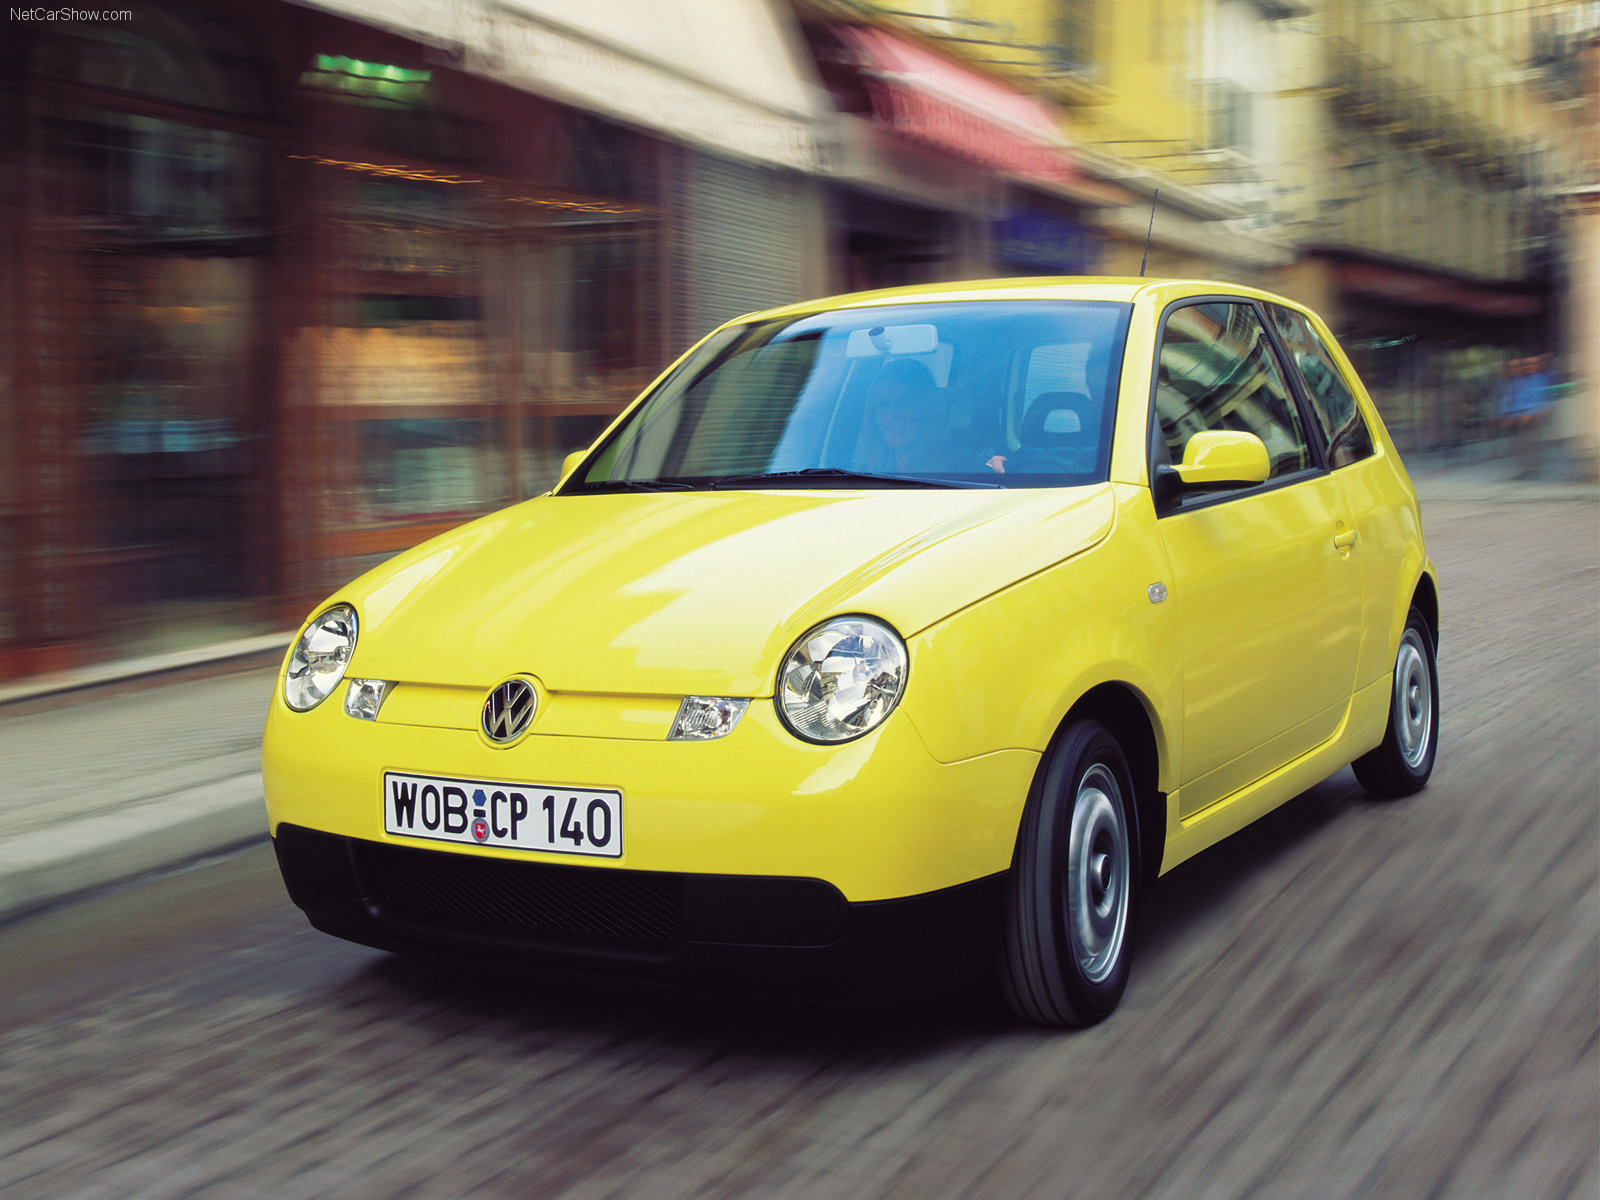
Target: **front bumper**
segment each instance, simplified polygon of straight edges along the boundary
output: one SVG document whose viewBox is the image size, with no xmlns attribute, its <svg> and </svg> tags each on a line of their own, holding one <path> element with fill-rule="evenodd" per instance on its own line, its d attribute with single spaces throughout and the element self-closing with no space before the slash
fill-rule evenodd
<svg viewBox="0 0 1600 1200">
<path fill-rule="evenodd" d="M 936 892 L 1008 870 L 1022 809 L 1040 756 L 1032 750 L 1007 749 L 947 764 L 932 757 L 906 713 L 896 712 L 877 731 L 838 747 L 804 744 L 782 728 L 770 701 L 755 701 L 737 729 L 724 739 L 702 743 L 666 741 L 664 730 L 650 738 L 546 732 L 571 698 L 557 696 L 529 736 L 507 748 L 494 748 L 478 730 L 402 723 L 385 710 L 378 723 L 351 719 L 335 699 L 306 714 L 290 712 L 279 696 L 268 715 L 263 750 L 263 776 L 271 833 L 285 823 L 369 842 L 437 849 L 438 843 L 384 832 L 382 779 L 385 771 L 515 782 L 531 786 L 613 789 L 622 795 L 623 855 L 616 859 L 586 861 L 588 869 L 823 879 L 851 902 L 881 901 Z M 464 845 L 450 854 L 570 866 L 573 856 Z M 481 691 L 467 714 L 475 721 Z"/>
<path fill-rule="evenodd" d="M 975 982 L 984 972 L 997 946 L 1003 873 L 912 897 L 851 903 L 831 884 L 812 878 L 641 871 L 464 855 L 320 832 L 280 822 L 273 842 L 289 894 L 317 929 L 389 951 L 451 953 L 543 974 L 623 979 L 695 990 L 731 985 L 748 994 L 864 1001 L 925 995 Z"/>
</svg>

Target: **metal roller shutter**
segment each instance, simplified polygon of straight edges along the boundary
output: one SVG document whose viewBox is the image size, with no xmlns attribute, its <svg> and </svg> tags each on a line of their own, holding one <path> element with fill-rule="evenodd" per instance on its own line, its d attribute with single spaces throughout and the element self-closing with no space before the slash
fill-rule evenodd
<svg viewBox="0 0 1600 1200">
<path fill-rule="evenodd" d="M 686 156 L 681 173 L 683 224 L 680 275 L 685 287 L 678 306 L 678 344 L 687 345 L 718 324 L 744 313 L 806 298 L 811 272 L 805 262 L 808 246 L 814 245 L 812 226 L 813 213 L 801 177 L 693 153 Z"/>
</svg>

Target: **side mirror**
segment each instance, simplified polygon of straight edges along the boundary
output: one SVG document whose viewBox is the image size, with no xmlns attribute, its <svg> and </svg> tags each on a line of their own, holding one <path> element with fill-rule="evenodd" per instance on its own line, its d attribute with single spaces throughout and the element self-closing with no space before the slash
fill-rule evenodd
<svg viewBox="0 0 1600 1200">
<path fill-rule="evenodd" d="M 558 479 L 564 480 L 574 471 L 588 453 L 587 447 L 568 454 L 563 459 Z"/>
<path fill-rule="evenodd" d="M 1172 505 L 1184 492 L 1248 486 L 1265 482 L 1270 476 L 1271 466 L 1265 445 L 1260 438 L 1250 433 L 1230 431 L 1204 431 L 1192 435 L 1186 444 L 1182 464 L 1158 468 L 1153 483 L 1157 505 L 1162 508 Z"/>
<path fill-rule="evenodd" d="M 1249 433 L 1226 431 L 1205 431 L 1192 436 L 1186 445 L 1183 461 L 1176 469 L 1186 488 L 1199 488 L 1252 485 L 1266 481 L 1270 474 L 1270 461 L 1264 444 L 1259 437 Z"/>
</svg>

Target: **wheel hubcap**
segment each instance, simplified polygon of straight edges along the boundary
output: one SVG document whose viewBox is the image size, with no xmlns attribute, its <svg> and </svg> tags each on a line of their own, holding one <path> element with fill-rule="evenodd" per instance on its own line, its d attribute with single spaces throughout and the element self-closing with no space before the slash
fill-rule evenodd
<svg viewBox="0 0 1600 1200">
<path fill-rule="evenodd" d="M 1402 758 L 1412 770 L 1419 769 L 1427 755 L 1433 724 L 1433 698 L 1431 677 L 1421 633 L 1414 629 L 1407 629 L 1401 643 L 1395 668 L 1393 704 L 1395 731 Z"/>
<path fill-rule="evenodd" d="M 1130 870 L 1127 835 L 1120 802 L 1120 788 L 1110 769 L 1097 762 L 1081 777 L 1074 803 L 1067 855 L 1067 925 L 1074 955 L 1088 981 L 1098 983 L 1110 975 L 1120 958 L 1127 922 Z"/>
</svg>

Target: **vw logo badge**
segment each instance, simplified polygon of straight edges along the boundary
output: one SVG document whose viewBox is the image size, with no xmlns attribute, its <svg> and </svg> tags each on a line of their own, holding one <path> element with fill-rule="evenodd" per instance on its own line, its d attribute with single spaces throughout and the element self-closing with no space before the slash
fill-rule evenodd
<svg viewBox="0 0 1600 1200">
<path fill-rule="evenodd" d="M 482 728 L 489 739 L 502 744 L 514 741 L 528 729 L 535 713 L 537 698 L 533 686 L 523 679 L 513 678 L 498 685 L 490 692 L 484 704 L 481 715 Z"/>
</svg>

